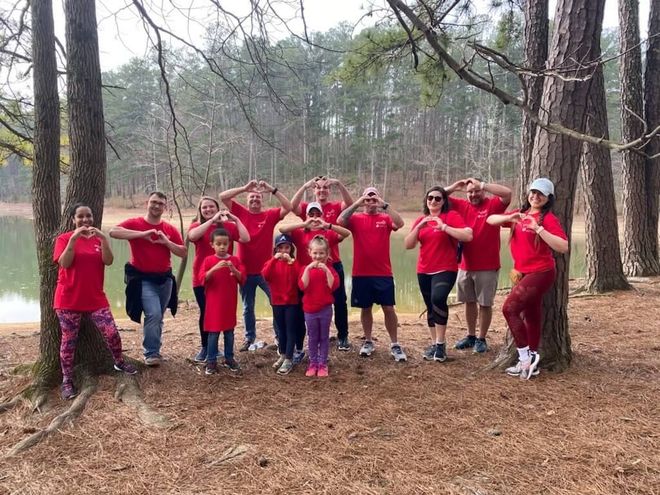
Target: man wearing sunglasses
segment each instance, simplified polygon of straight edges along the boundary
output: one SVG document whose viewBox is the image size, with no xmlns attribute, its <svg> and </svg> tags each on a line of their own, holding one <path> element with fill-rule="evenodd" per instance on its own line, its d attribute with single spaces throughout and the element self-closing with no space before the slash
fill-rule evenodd
<svg viewBox="0 0 660 495">
<path fill-rule="evenodd" d="M 475 353 L 485 353 L 488 349 L 486 337 L 492 318 L 492 308 L 496 291 L 500 264 L 500 228 L 491 226 L 485 222 L 489 215 L 504 213 L 511 200 L 512 192 L 508 187 L 483 181 L 477 178 L 466 178 L 458 181 L 445 189 L 448 194 L 460 191 L 466 192 L 467 199 L 451 198 L 452 207 L 462 215 L 468 227 L 472 228 L 473 240 L 463 246 L 463 251 L 457 279 L 457 300 L 465 303 L 466 319 L 469 334 L 455 344 L 455 349 L 466 349 L 473 348 Z"/>
<path fill-rule="evenodd" d="M 306 190 L 312 187 L 315 197 L 315 201 L 321 206 L 323 219 L 330 225 L 336 224 L 341 211 L 347 208 L 353 204 L 352 196 L 342 182 L 337 179 L 317 176 L 304 184 L 294 195 L 291 200 L 292 211 L 304 221 L 306 220 L 309 203 L 301 201 Z M 334 243 L 331 247 L 330 258 L 333 266 L 339 277 L 340 283 L 334 294 L 334 320 L 337 331 L 337 349 L 341 351 L 350 351 L 350 345 L 348 337 L 348 314 L 347 299 L 344 281 L 344 271 L 338 245 Z M 337 189 L 341 195 L 343 201 L 337 202 L 329 201 L 330 192 L 333 187 Z"/>
<path fill-rule="evenodd" d="M 350 230 L 353 236 L 354 255 L 353 259 L 351 305 L 361 309 L 361 321 L 365 337 L 365 341 L 360 350 L 360 356 L 369 356 L 376 350 L 372 339 L 373 319 L 372 308 L 374 304 L 381 305 L 384 315 L 385 325 L 391 340 L 390 351 L 395 361 L 406 361 L 407 357 L 397 339 L 397 330 L 398 320 L 395 310 L 395 299 L 394 282 L 390 258 L 390 237 L 392 232 L 401 228 L 405 224 L 399 213 L 384 201 L 375 187 L 367 187 L 360 198 L 340 214 L 338 224 Z M 364 213 L 355 213 L 359 207 L 364 207 Z"/>
</svg>

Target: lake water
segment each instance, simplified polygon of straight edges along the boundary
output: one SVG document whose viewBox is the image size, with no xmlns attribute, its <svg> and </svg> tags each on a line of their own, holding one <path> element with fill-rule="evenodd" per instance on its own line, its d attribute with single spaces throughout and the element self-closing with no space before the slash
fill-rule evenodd
<svg viewBox="0 0 660 495">
<path fill-rule="evenodd" d="M 39 318 L 38 288 L 39 284 L 32 221 L 17 217 L 0 217 L 0 312 L 0 323 L 37 322 Z M 422 313 L 424 307 L 418 287 L 416 273 L 417 250 L 406 250 L 403 245 L 403 236 L 409 231 L 409 227 L 404 227 L 403 233 L 393 235 L 391 241 L 391 255 L 396 285 L 397 309 L 402 312 L 413 313 Z M 112 240 L 112 247 L 115 257 L 115 263 L 106 269 L 105 278 L 105 289 L 116 317 L 124 318 L 124 295 L 123 266 L 129 257 L 129 242 Z M 573 242 L 571 260 L 571 277 L 581 277 L 584 273 L 584 246 L 581 238 L 579 243 Z M 501 252 L 502 267 L 500 274 L 500 288 L 509 286 L 508 273 L 511 267 L 511 260 L 505 238 Z M 191 286 L 190 268 L 192 260 L 191 256 L 180 292 L 180 300 L 190 300 L 194 306 L 195 301 Z M 341 244 L 341 253 L 345 270 L 349 275 L 352 264 L 352 242 L 350 237 Z M 271 316 L 270 307 L 259 289 L 257 294 L 257 311 L 260 316 Z M 348 293 L 350 298 L 350 274 L 346 279 Z M 175 256 L 175 269 L 179 262 Z M 508 230 L 503 230 L 504 235 L 508 235 Z"/>
</svg>

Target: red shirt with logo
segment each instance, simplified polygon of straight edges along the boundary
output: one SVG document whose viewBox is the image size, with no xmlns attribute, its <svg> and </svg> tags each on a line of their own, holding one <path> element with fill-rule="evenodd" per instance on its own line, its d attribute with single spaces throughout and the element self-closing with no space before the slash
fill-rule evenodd
<svg viewBox="0 0 660 495">
<path fill-rule="evenodd" d="M 351 232 L 353 236 L 354 254 L 352 276 L 392 276 L 392 271 L 390 259 L 390 233 L 396 229 L 390 216 L 383 213 L 379 213 L 372 215 L 364 213 L 358 213 L 351 216 L 346 226 Z"/>
<path fill-rule="evenodd" d="M 428 222 L 421 227 L 418 233 L 418 238 L 420 245 L 417 267 L 417 273 L 422 274 L 432 274 L 444 271 L 458 271 L 457 252 L 458 241 L 448 234 L 438 228 L 438 222 L 433 220 Z M 450 211 L 440 214 L 439 217 L 448 227 L 462 228 L 466 227 L 463 217 L 455 211 Z M 421 216 L 414 221 L 413 228 L 415 228 L 426 216 Z"/>
<path fill-rule="evenodd" d="M 59 267 L 57 284 L 54 297 L 53 307 L 57 309 L 84 312 L 91 312 L 110 306 L 103 289 L 104 281 L 104 272 L 105 266 L 102 260 L 101 241 L 96 235 L 89 238 L 80 235 L 73 244 L 74 256 L 72 264 L 67 268 Z M 53 261 L 57 263 L 74 232 L 70 231 L 57 237 L 54 248 Z"/>
<path fill-rule="evenodd" d="M 214 251 L 211 245 L 211 236 L 214 230 L 221 228 L 225 229 L 229 234 L 230 243 L 228 251 L 229 255 L 233 254 L 233 242 L 239 239 L 238 227 L 236 223 L 227 221 L 211 225 L 201 237 L 195 241 L 191 241 L 195 246 L 195 252 L 192 269 L 192 287 L 200 287 L 204 285 L 204 278 L 201 272 L 202 263 L 206 257 L 214 255 Z M 189 226 L 189 231 L 199 226 L 202 223 L 195 221 Z"/>
<path fill-rule="evenodd" d="M 328 241 L 330 249 L 329 263 L 333 263 L 336 262 L 332 254 L 334 251 L 338 251 L 337 247 L 340 241 L 339 234 L 331 230 L 310 230 L 302 228 L 293 230 L 289 233 L 296 247 L 296 257 L 303 266 L 307 265 L 312 261 L 308 249 L 310 241 L 315 237 L 319 235 L 323 237 Z"/>
<path fill-rule="evenodd" d="M 131 254 L 130 260 L 130 264 L 140 271 L 147 273 L 164 273 L 171 269 L 171 253 L 167 246 L 153 242 L 144 238 L 130 239 L 129 242 Z M 145 231 L 153 229 L 161 231 L 168 237 L 170 241 L 178 245 L 183 245 L 183 240 L 178 230 L 173 226 L 166 222 L 161 222 L 157 224 L 150 224 L 142 217 L 136 217 L 124 221 L 119 224 L 119 227 L 136 231 Z M 152 237 L 155 241 L 158 237 L 153 235 Z"/>
<path fill-rule="evenodd" d="M 206 258 L 202 264 L 202 273 L 205 278 L 208 270 L 221 261 L 230 261 L 243 274 L 240 282 L 232 273 L 229 267 L 223 267 L 215 271 L 205 282 L 205 291 L 206 303 L 203 327 L 206 332 L 222 332 L 231 330 L 236 326 L 237 316 L 238 286 L 244 283 L 246 275 L 245 269 L 241 261 L 233 255 L 223 259 L 213 255 Z"/>
<path fill-rule="evenodd" d="M 555 262 L 552 249 L 537 235 L 535 231 L 527 227 L 527 222 L 519 221 L 512 226 L 513 230 L 510 245 L 511 254 L 514 262 L 514 268 L 524 274 L 552 270 L 555 266 Z M 556 235 L 563 239 L 568 239 L 562 228 L 558 219 L 553 213 L 549 212 L 544 217 L 542 225 L 549 233 Z M 540 213 L 530 214 L 539 222 Z M 520 210 L 515 210 L 507 213 L 510 214 Z"/>
<path fill-rule="evenodd" d="M 334 297 L 333 293 L 339 286 L 339 278 L 337 273 L 334 269 L 331 264 L 326 264 L 333 277 L 333 281 L 332 288 L 328 287 L 326 272 L 320 268 L 313 268 L 309 270 L 309 283 L 305 289 L 302 282 L 302 276 L 305 266 L 302 267 L 298 285 L 303 292 L 302 304 L 304 313 L 314 313 L 319 311 L 325 307 L 334 303 Z"/>
<path fill-rule="evenodd" d="M 300 301 L 298 286 L 298 280 L 300 273 L 300 263 L 294 259 L 291 263 L 281 259 L 276 259 L 273 257 L 267 261 L 261 273 L 269 286 L 271 294 L 271 305 L 287 305 L 298 304 Z"/>
<path fill-rule="evenodd" d="M 276 225 L 280 220 L 280 207 L 268 209 L 259 213 L 251 213 L 247 208 L 232 200 L 230 210 L 232 214 L 236 215 L 243 223 L 251 237 L 250 241 L 246 243 L 240 243 L 238 247 L 238 256 L 244 264 L 248 275 L 253 275 L 260 274 L 263 267 L 266 262 L 272 255 L 274 229 Z"/>
<path fill-rule="evenodd" d="M 506 206 L 499 197 L 486 197 L 479 206 L 474 206 L 470 201 L 458 198 L 450 198 L 451 205 L 463 218 L 467 226 L 473 229 L 473 241 L 464 244 L 460 269 L 468 271 L 496 270 L 500 269 L 500 227 L 487 224 L 486 220 L 490 215 L 504 213 Z"/>
<path fill-rule="evenodd" d="M 342 202 L 327 202 L 321 205 L 322 207 L 323 219 L 328 223 L 333 224 L 337 224 L 337 220 L 342 210 Z M 338 243 L 331 246 L 331 251 L 330 256 L 333 263 L 339 262 L 341 261 Z M 306 213 L 309 202 L 300 202 L 301 213 L 299 217 L 303 220 L 307 219 Z"/>
</svg>

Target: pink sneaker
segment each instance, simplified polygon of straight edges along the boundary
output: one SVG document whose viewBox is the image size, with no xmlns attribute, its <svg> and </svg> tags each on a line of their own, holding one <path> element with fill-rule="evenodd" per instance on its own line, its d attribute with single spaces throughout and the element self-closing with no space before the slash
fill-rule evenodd
<svg viewBox="0 0 660 495">
<path fill-rule="evenodd" d="M 329 366 L 321 364 L 323 365 L 319 365 L 317 375 L 319 377 L 328 377 L 328 367 Z"/>
<path fill-rule="evenodd" d="M 316 376 L 317 374 L 318 369 L 317 365 L 313 364 L 310 364 L 306 371 L 305 376 L 310 377 Z"/>
</svg>

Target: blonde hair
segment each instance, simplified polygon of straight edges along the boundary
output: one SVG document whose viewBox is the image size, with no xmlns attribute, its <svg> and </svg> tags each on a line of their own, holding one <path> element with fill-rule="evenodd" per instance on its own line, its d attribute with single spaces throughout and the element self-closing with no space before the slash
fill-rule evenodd
<svg viewBox="0 0 660 495">
<path fill-rule="evenodd" d="M 323 236 L 321 235 L 316 235 L 310 240 L 308 248 L 311 249 L 313 244 L 318 246 L 322 245 L 328 254 L 329 254 L 330 248 L 328 240 Z"/>
<path fill-rule="evenodd" d="M 220 206 L 218 201 L 214 198 L 209 196 L 202 196 L 199 201 L 197 207 L 197 215 L 193 221 L 196 221 L 202 223 L 204 220 L 201 210 L 202 203 L 206 200 L 211 201 L 215 204 L 218 210 L 220 210 Z"/>
</svg>

